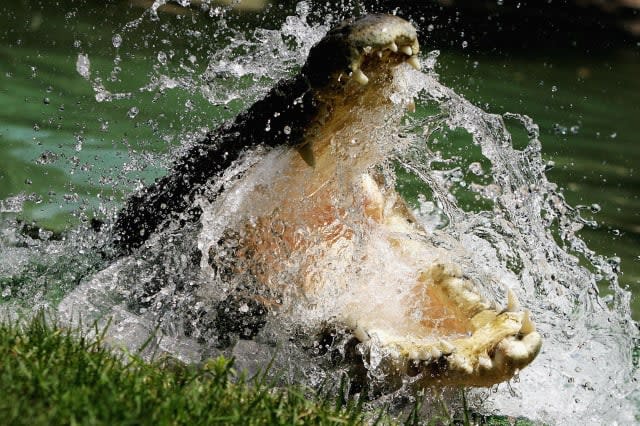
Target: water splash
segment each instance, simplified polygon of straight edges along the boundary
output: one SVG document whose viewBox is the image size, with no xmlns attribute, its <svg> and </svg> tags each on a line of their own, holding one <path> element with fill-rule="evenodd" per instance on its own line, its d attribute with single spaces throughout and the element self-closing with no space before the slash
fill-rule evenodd
<svg viewBox="0 0 640 426">
<path fill-rule="evenodd" d="M 637 388 L 638 370 L 632 359 L 638 336 L 637 326 L 630 318 L 629 293 L 619 287 L 615 263 L 591 251 L 577 234 L 584 223 L 577 210 L 567 204 L 555 185 L 545 178 L 538 128 L 529 117 L 511 113 L 502 116 L 486 113 L 428 76 L 415 75 L 408 77 L 426 84 L 420 100 L 437 103 L 442 115 L 428 117 L 419 123 L 425 127 L 424 149 L 418 149 L 400 161 L 432 188 L 434 198 L 448 218 L 447 232 L 458 237 L 474 256 L 470 260 L 478 273 L 479 282 L 492 282 L 485 277 L 497 276 L 513 285 L 524 304 L 531 307 L 545 341 L 539 358 L 502 392 L 477 392 L 499 412 L 517 414 L 551 423 L 576 424 L 585 421 L 600 423 L 618 422 L 625 424 L 634 422 L 639 396 Z M 455 185 L 442 178 L 442 170 L 435 170 L 434 162 L 443 162 L 430 152 L 435 132 L 444 129 L 465 129 L 490 163 L 491 182 L 469 185 L 467 189 L 492 203 L 490 210 L 466 211 L 453 195 Z M 528 145 L 522 150 L 515 149 L 504 120 L 516 121 L 528 134 Z M 613 296 L 607 304 L 598 295 L 598 282 L 606 280 Z M 494 287 L 485 289 L 499 299 L 502 289 Z M 447 163 L 452 172 L 460 160 Z"/>
<path fill-rule="evenodd" d="M 505 286 L 513 289 L 532 312 L 546 341 L 538 359 L 513 382 L 489 391 L 475 390 L 479 411 L 518 415 L 555 424 L 602 423 L 634 423 L 639 399 L 637 362 L 632 359 L 640 335 L 629 314 L 629 294 L 618 286 L 616 259 L 607 259 L 590 250 L 577 234 L 585 223 L 577 209 L 567 205 L 556 186 L 545 178 L 538 128 L 530 118 L 518 114 L 492 115 L 475 106 L 438 81 L 433 71 L 423 74 L 406 69 L 402 76 L 407 92 L 416 96 L 417 110 L 400 130 L 387 129 L 387 137 L 402 134 L 410 141 L 387 162 L 385 173 L 392 176 L 396 162 L 399 192 L 419 191 L 413 206 L 424 226 L 463 246 L 457 254 L 491 298 L 504 301 Z M 84 283 L 61 303 L 61 312 L 72 316 L 74 307 L 83 307 L 84 321 L 112 316 L 112 340 L 135 349 L 160 327 L 160 337 L 148 348 L 169 353 L 191 363 L 222 352 L 239 357 L 239 365 L 254 369 L 265 365 L 275 355 L 277 365 L 291 371 L 291 380 L 317 383 L 337 372 L 308 354 L 322 354 L 317 341 L 288 341 L 298 328 L 281 318 L 271 318 L 257 336 L 251 336 L 254 323 L 263 319 L 246 300 L 229 298 L 230 287 L 247 285 L 239 281 L 212 286 L 221 271 L 194 268 L 193 264 L 207 264 L 202 248 L 220 240 L 223 232 L 237 220 L 238 207 L 231 192 L 221 201 L 209 207 L 202 226 L 210 240 L 202 241 L 203 229 L 175 227 L 151 240 L 144 257 L 118 260 L 96 274 L 91 274 L 104 266 L 94 258 L 102 244 L 88 241 L 89 230 L 74 231 L 62 242 L 3 231 L 2 256 L 13 269 L 2 270 L 2 277 L 14 277 L 32 267 L 34 259 L 49 258 L 41 274 L 24 278 L 34 292 L 20 296 L 3 280 L 2 297 L 53 304 L 62 296 L 48 296 L 41 290 L 52 287 L 64 295 L 78 280 Z M 180 90 L 200 94 L 213 105 L 257 99 L 273 81 L 290 74 L 305 58 L 309 48 L 326 32 L 329 22 L 313 26 L 306 21 L 306 7 L 303 3 L 297 16 L 289 17 L 279 30 L 258 29 L 249 35 L 231 27 L 226 45 L 206 59 L 206 70 L 199 75 L 190 59 L 181 62 L 182 73 L 169 73 L 164 67 L 170 58 L 159 54 L 156 72 L 140 92 Z M 243 157 L 216 185 L 238 182 L 257 162 L 274 161 L 278 153 L 258 150 Z M 116 101 L 136 95 L 132 93 L 112 94 L 97 76 L 92 81 L 89 55 L 80 54 L 77 61 L 78 73 L 93 84 L 97 101 Z M 473 162 L 447 148 L 452 133 L 466 133 L 470 148 L 480 151 L 481 157 Z M 65 252 L 91 252 L 86 268 L 73 266 L 60 255 Z M 516 150 L 506 122 L 523 129 L 528 136 L 525 149 Z M 232 316 L 248 328 L 221 331 L 220 319 Z M 18 199 L 3 200 L 3 212 L 20 210 Z M 607 282 L 612 297 L 605 299 L 598 296 L 598 283 Z M 67 268 L 76 275 L 53 278 L 53 271 Z M 215 255 L 222 257 L 234 248 L 222 245 Z M 150 18 L 157 19 L 157 8 L 164 2 L 155 2 Z M 431 53 L 426 61 L 433 69 L 437 55 Z M 298 321 L 310 313 L 308 309 L 297 314 Z M 247 182 L 234 188 L 248 191 Z M 4 224 L 2 230 L 13 230 L 12 225 Z M 243 335 L 254 340 L 236 340 Z"/>
</svg>

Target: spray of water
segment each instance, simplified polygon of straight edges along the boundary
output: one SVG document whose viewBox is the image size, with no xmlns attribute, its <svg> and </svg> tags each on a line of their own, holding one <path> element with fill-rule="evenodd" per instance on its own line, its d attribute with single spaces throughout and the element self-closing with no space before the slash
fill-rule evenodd
<svg viewBox="0 0 640 426">
<path fill-rule="evenodd" d="M 536 362 L 503 392 L 487 392 L 483 397 L 499 411 L 508 412 L 514 410 L 531 418 L 560 423 L 577 423 L 581 421 L 633 423 L 637 401 L 637 371 L 632 359 L 633 348 L 637 343 L 637 327 L 630 318 L 629 293 L 619 287 L 614 263 L 592 252 L 575 233 L 584 225 L 577 212 L 566 203 L 554 184 L 545 178 L 538 128 L 529 117 L 511 113 L 500 116 L 486 113 L 427 75 L 408 77 L 425 85 L 420 100 L 438 104 L 442 114 L 424 119 L 424 149 L 417 149 L 408 157 L 400 160 L 405 167 L 425 182 L 432 189 L 434 199 L 449 220 L 445 230 L 460 240 L 473 254 L 469 261 L 474 265 L 481 283 L 508 282 L 516 288 L 525 305 L 531 307 L 545 340 L 544 347 Z M 465 129 L 489 163 L 487 172 L 491 178 L 487 183 L 466 185 L 464 180 L 455 179 L 456 160 L 447 163 L 446 171 L 436 165 L 444 161 L 430 150 L 436 130 Z M 461 185 L 491 203 L 489 210 L 469 211 L 451 194 Z M 514 121 L 526 130 L 529 140 L 524 150 L 515 150 L 504 120 Z M 606 279 L 613 295 L 606 303 L 598 295 L 597 282 Z M 499 299 L 500 286 L 491 285 L 486 289 Z"/>
<path fill-rule="evenodd" d="M 632 357 L 640 336 L 630 315 L 629 294 L 618 286 L 616 262 L 591 251 L 577 233 L 585 223 L 578 211 L 567 204 L 554 183 L 547 181 L 537 126 L 531 118 L 520 114 L 490 115 L 439 82 L 432 66 L 437 62 L 437 51 L 422 60 L 428 66 L 424 72 L 400 67 L 385 115 L 390 118 L 404 112 L 405 100 L 415 98 L 417 111 L 394 124 L 375 116 L 376 130 L 369 136 L 386 156 L 376 164 L 385 183 L 406 195 L 417 219 L 430 234 L 430 245 L 448 248 L 450 258 L 465 268 L 487 297 L 504 303 L 505 288 L 514 289 L 523 304 L 531 310 L 545 343 L 537 360 L 509 384 L 471 392 L 477 411 L 517 415 L 554 424 L 633 424 L 640 401 L 637 360 Z M 319 329 L 346 307 L 358 303 L 358 294 L 322 292 L 302 303 L 296 294 L 261 294 L 266 298 L 275 297 L 282 308 L 273 314 L 241 295 L 255 290 L 255 284 L 239 271 L 237 252 L 243 226 L 275 201 L 255 199 L 261 184 L 278 178 L 273 174 L 291 159 L 289 151 L 257 149 L 247 153 L 209 188 L 218 198 L 199 200 L 205 211 L 201 223 L 184 227 L 177 223 L 153 237 L 139 254 L 105 264 L 99 252 L 106 242 L 87 228 L 69 232 L 63 239 L 49 235 L 31 235 L 7 222 L 2 227 L 2 258 L 14 260 L 2 264 L 2 297 L 11 301 L 7 310 L 15 313 L 22 304 L 57 305 L 61 316 L 71 321 L 110 321 L 111 342 L 135 349 L 156 335 L 146 354 L 166 352 L 189 363 L 222 353 L 236 357 L 239 366 L 253 371 L 273 361 L 280 371 L 288 371 L 290 380 L 314 385 L 349 369 L 348 336 L 331 329 L 337 353 L 327 354 L 317 337 Z M 308 4 L 300 3 L 297 16 L 288 17 L 280 30 L 257 29 L 249 36 L 235 29 L 225 46 L 211 55 L 204 75 L 165 75 L 159 70 L 141 91 L 185 90 L 199 93 L 214 105 L 259 97 L 273 81 L 285 76 L 302 63 L 310 47 L 327 31 L 329 20 L 320 26 L 307 23 Z M 382 242 L 385 237 L 363 224 L 351 224 L 368 252 L 325 256 L 323 279 L 357 278 L 376 286 L 414 266 L 393 254 Z M 136 95 L 111 93 L 92 74 L 90 56 L 83 53 L 77 60 L 78 73 L 94 87 L 97 101 L 114 101 Z M 447 148 L 449 134 L 466 133 L 470 149 L 479 150 L 481 160 L 473 162 Z M 284 283 L 299 275 L 312 251 L 292 257 L 273 278 Z M 522 128 L 529 137 L 524 149 L 515 149 L 508 126 Z M 409 383 L 401 383 L 390 391 L 397 400 L 413 391 Z M 42 273 L 27 274 L 35 259 L 48 258 Z M 2 201 L 2 211 L 19 211 L 19 199 Z M 612 295 L 604 299 L 598 295 L 598 284 L 607 283 Z M 83 253 L 81 265 L 63 259 L 69 253 Z M 382 381 L 389 380 L 369 365 L 370 373 Z M 355 131 L 370 131 L 364 118 Z M 357 274 L 352 267 L 355 258 L 361 263 Z M 155 5 L 147 17 L 158 19 Z M 392 271 L 379 265 L 397 265 Z"/>
</svg>

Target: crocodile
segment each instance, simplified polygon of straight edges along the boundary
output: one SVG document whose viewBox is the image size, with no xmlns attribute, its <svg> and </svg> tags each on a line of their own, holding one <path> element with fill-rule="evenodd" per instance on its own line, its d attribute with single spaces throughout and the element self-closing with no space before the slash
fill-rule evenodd
<svg viewBox="0 0 640 426">
<path fill-rule="evenodd" d="M 136 253 L 152 235 L 161 233 L 169 224 L 216 220 L 210 204 L 217 202 L 234 209 L 226 237 L 226 261 L 219 254 L 220 242 L 202 237 L 203 267 L 211 268 L 214 274 L 251 277 L 259 290 L 248 299 L 270 311 L 295 312 L 297 304 L 315 308 L 301 311 L 348 330 L 371 365 L 378 358 L 401 374 L 421 375 L 426 385 L 490 386 L 510 379 L 535 359 L 543 343 L 528 310 L 521 308 L 513 291 L 508 290 L 504 309 L 486 298 L 457 262 L 451 260 L 446 247 L 436 245 L 382 169 L 394 145 L 375 142 L 399 123 L 412 101 L 395 97 L 397 73 L 405 67 L 420 68 L 418 34 L 411 23 L 395 15 L 371 15 L 345 21 L 330 30 L 311 50 L 299 73 L 276 84 L 262 99 L 191 147 L 168 174 L 129 199 L 114 224 L 115 243 L 122 254 Z M 211 191 L 213 184 L 248 151 L 257 149 L 268 152 L 238 179 L 244 183 L 243 196 L 233 195 L 234 182 Z"/>
</svg>

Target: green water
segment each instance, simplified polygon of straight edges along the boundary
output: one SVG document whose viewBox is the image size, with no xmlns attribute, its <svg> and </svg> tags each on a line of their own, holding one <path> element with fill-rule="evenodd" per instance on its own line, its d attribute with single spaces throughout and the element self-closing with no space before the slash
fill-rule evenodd
<svg viewBox="0 0 640 426">
<path fill-rule="evenodd" d="M 544 159 L 556 163 L 547 173 L 549 179 L 557 183 L 572 206 L 583 206 L 581 217 L 597 222 L 597 228 L 584 228 L 580 234 L 592 249 L 606 256 L 621 259 L 620 282 L 635 294 L 632 301 L 635 319 L 640 318 L 640 107 L 640 90 L 640 47 L 630 47 L 591 55 L 581 55 L 570 52 L 522 52 L 503 57 L 475 54 L 443 53 L 439 70 L 443 82 L 492 113 L 517 112 L 531 116 L 540 128 Z"/>
<path fill-rule="evenodd" d="M 208 56 L 215 51 L 219 37 L 227 31 L 221 21 L 198 14 L 181 16 L 162 15 L 158 22 L 147 18 L 134 28 L 124 27 L 142 14 L 143 9 L 130 7 L 125 3 L 61 2 L 54 6 L 26 1 L 0 5 L 0 200 L 23 193 L 30 196 L 20 217 L 59 230 L 92 216 L 114 213 L 124 193 L 130 192 L 140 179 L 147 181 L 158 175 L 171 160 L 162 154 L 180 143 L 180 136 L 232 116 L 252 99 L 237 100 L 226 107 L 209 104 L 200 93 L 188 90 L 141 90 L 155 75 L 179 73 L 179 60 L 158 67 L 157 52 L 174 53 L 176 58 L 197 57 L 188 76 L 200 75 L 206 68 Z M 499 55 L 468 51 L 442 52 L 436 69 L 443 82 L 492 113 L 515 112 L 529 115 L 540 127 L 545 159 L 556 163 L 547 175 L 561 187 L 570 204 L 586 206 L 581 215 L 598 223 L 598 227 L 580 232 L 591 248 L 606 256 L 621 258 L 621 282 L 637 295 L 633 300 L 635 317 L 640 318 L 640 151 L 638 133 L 640 129 L 640 46 L 622 46 L 615 50 L 586 54 L 563 51 L 525 51 Z M 125 99 L 97 103 L 91 84 L 77 73 L 76 64 L 79 54 L 87 54 L 91 62 L 92 79 L 99 75 L 112 93 L 132 93 Z M 238 27 L 280 26 L 283 17 L 276 13 L 266 18 L 229 16 L 228 20 Z M 113 36 L 122 35 L 122 45 L 114 47 Z M 201 31 L 201 36 L 193 37 L 193 30 Z M 426 51 L 438 46 L 425 46 Z"/>
</svg>

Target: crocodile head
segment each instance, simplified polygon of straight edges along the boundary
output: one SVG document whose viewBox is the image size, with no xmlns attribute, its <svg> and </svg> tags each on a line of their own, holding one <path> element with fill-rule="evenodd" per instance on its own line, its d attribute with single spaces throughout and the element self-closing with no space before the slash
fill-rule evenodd
<svg viewBox="0 0 640 426">
<path fill-rule="evenodd" d="M 312 121 L 303 123 L 306 132 L 299 156 L 292 150 L 279 151 L 262 166 L 257 166 L 249 180 L 269 183 L 258 187 L 246 198 L 247 204 L 238 208 L 249 220 L 239 221 L 245 271 L 266 287 L 283 294 L 294 294 L 292 304 L 315 306 L 328 321 L 334 321 L 351 330 L 370 358 L 383 358 L 393 370 L 412 375 L 422 374 L 425 384 L 453 384 L 487 386 L 509 379 L 534 359 L 541 347 L 541 338 L 527 311 L 519 307 L 513 292 L 509 292 L 507 308 L 501 309 L 486 299 L 475 283 L 469 279 L 450 253 L 433 243 L 429 234 L 418 222 L 390 182 L 380 175 L 378 166 L 386 161 L 396 140 L 400 121 L 411 101 L 392 102 L 393 94 L 400 90 L 396 71 L 407 64 L 419 70 L 419 45 L 414 27 L 407 21 L 392 15 L 372 15 L 342 23 L 330 31 L 311 51 L 301 73 L 311 87 L 318 111 Z"/>
</svg>

